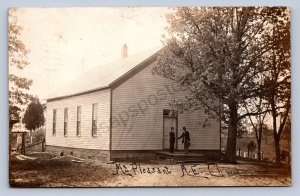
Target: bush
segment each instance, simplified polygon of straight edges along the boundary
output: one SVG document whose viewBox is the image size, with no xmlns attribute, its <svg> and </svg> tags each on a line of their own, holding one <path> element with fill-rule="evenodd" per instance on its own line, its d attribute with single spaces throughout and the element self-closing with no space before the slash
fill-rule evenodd
<svg viewBox="0 0 300 196">
<path fill-rule="evenodd" d="M 45 137 L 45 129 L 43 128 L 38 129 L 37 131 L 33 131 L 32 134 L 32 136 L 36 138 L 37 140 L 36 139 L 37 143 L 39 141 L 43 141 L 43 140 Z"/>
</svg>

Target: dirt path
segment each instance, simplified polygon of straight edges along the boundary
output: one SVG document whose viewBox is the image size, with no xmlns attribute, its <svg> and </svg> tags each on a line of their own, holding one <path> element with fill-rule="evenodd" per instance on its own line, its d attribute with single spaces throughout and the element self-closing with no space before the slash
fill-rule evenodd
<svg viewBox="0 0 300 196">
<path fill-rule="evenodd" d="M 207 164 L 201 164 L 197 165 L 193 164 L 185 165 L 180 164 L 172 165 L 153 165 L 141 164 L 142 173 L 138 167 L 134 173 L 129 162 L 128 164 L 121 164 L 121 167 L 125 165 L 127 169 L 127 173 L 124 168 L 121 170 L 119 166 L 114 165 L 111 169 L 115 174 L 118 169 L 117 177 L 102 183 L 105 186 L 270 186 L 289 186 L 291 182 L 290 176 L 277 170 L 271 170 L 267 168 L 263 168 L 249 164 L 234 165 L 220 164 L 215 165 L 211 164 L 209 170 Z M 166 166 L 171 173 L 158 173 L 156 169 L 155 173 L 151 173 L 153 167 L 159 167 L 161 171 Z M 147 173 L 143 173 L 143 169 L 146 169 Z M 150 173 L 148 172 L 148 168 L 150 169 Z"/>
<path fill-rule="evenodd" d="M 291 183 L 290 173 L 285 167 L 276 167 L 272 165 L 264 165 L 256 163 L 240 162 L 237 164 L 212 163 L 186 164 L 173 164 L 167 161 L 149 161 L 141 163 L 115 163 L 109 164 L 93 160 L 78 160 L 74 161 L 74 157 L 49 157 L 40 157 L 36 160 L 23 160 L 15 159 L 11 161 L 10 170 L 10 184 L 15 187 L 119 187 L 124 187 L 128 186 L 139 187 L 160 186 L 164 187 L 169 186 L 255 186 L 289 186 Z"/>
</svg>

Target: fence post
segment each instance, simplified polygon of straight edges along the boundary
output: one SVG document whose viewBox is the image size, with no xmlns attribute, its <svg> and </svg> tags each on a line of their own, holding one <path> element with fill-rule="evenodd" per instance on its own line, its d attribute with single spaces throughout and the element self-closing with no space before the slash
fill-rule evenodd
<svg viewBox="0 0 300 196">
<path fill-rule="evenodd" d="M 21 154 L 24 155 L 25 155 L 25 134 L 23 131 L 22 136 L 22 143 Z"/>
</svg>

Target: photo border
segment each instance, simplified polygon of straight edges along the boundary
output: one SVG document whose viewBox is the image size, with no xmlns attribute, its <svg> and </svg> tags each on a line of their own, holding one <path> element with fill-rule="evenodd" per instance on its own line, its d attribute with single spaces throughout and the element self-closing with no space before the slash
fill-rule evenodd
<svg viewBox="0 0 300 196">
<path fill-rule="evenodd" d="M 144 0 L 129 0 L 125 1 L 119 0 L 106 1 L 92 0 L 76 0 L 72 1 L 68 0 L 26 0 L 8 0 L 1 3 L 0 9 L 0 27 L 1 35 L 0 44 L 1 57 L 0 86 L 1 93 L 0 102 L 0 114 L 1 118 L 0 129 L 2 133 L 0 144 L 0 161 L 1 174 L 0 181 L 0 189 L 1 195 L 20 195 L 25 196 L 35 194 L 46 195 L 61 194 L 84 195 L 98 195 L 102 194 L 119 195 L 141 195 L 145 196 L 159 194 L 170 195 L 214 195 L 221 194 L 224 196 L 244 195 L 242 196 L 252 195 L 285 195 L 293 193 L 300 192 L 300 185 L 299 181 L 300 173 L 297 168 L 300 164 L 299 152 L 300 144 L 296 139 L 300 139 L 300 132 L 296 130 L 300 125 L 299 103 L 296 101 L 300 99 L 300 65 L 300 49 L 300 42 L 299 38 L 300 32 L 300 3 L 296 0 L 262 0 L 258 1 L 240 0 L 231 1 L 221 0 L 167 0 L 163 1 L 159 0 L 154 0 L 150 1 Z M 27 188 L 10 188 L 8 178 L 8 94 L 7 37 L 7 19 L 9 7 L 94 7 L 97 6 L 103 7 L 126 6 L 141 6 L 145 7 L 152 6 L 241 6 L 288 6 L 291 10 L 291 47 L 292 101 L 292 187 L 211 187 L 205 188 L 201 187 L 193 188 L 151 188 L 151 190 L 148 188 L 106 188 L 88 189 L 84 188 L 78 189 L 62 188 L 53 188 L 49 189 L 41 188 L 37 189 Z"/>
</svg>

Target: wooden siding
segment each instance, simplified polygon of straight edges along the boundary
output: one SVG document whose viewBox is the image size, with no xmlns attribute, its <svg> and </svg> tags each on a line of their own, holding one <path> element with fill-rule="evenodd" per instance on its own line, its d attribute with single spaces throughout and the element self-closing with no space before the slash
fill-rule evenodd
<svg viewBox="0 0 300 196">
<path fill-rule="evenodd" d="M 186 95 L 187 91 L 181 91 L 179 90 L 175 93 L 172 89 L 173 83 L 168 79 L 152 74 L 152 67 L 156 64 L 156 61 L 130 78 L 119 86 L 112 90 L 112 150 L 163 150 L 163 109 L 170 109 L 169 102 L 172 97 L 181 97 Z M 191 136 L 191 149 L 205 149 L 218 150 L 220 147 L 220 134 L 219 123 L 215 120 L 209 119 L 210 126 L 203 127 L 200 123 L 205 121 L 207 115 L 202 111 L 195 111 L 197 112 L 189 113 L 179 114 L 178 119 L 178 135 L 182 134 L 182 127 L 186 126 Z M 178 148 L 183 150 L 183 146 L 180 139 L 178 142 Z"/>
<path fill-rule="evenodd" d="M 87 94 L 51 101 L 47 103 L 46 128 L 46 144 L 48 145 L 65 147 L 78 148 L 92 149 L 109 150 L 110 126 L 110 89 L 104 90 Z M 97 118 L 97 136 L 93 137 L 92 134 L 92 107 L 94 103 L 98 103 Z M 77 120 L 77 106 L 81 106 L 81 119 L 80 136 L 76 136 Z M 67 136 L 64 136 L 64 108 L 68 108 L 68 125 Z M 57 109 L 56 130 L 56 136 L 52 135 L 53 125 L 53 109 Z"/>
<path fill-rule="evenodd" d="M 203 123 L 207 117 L 207 114 L 204 113 L 204 111 L 197 111 L 193 112 L 185 113 L 178 115 L 178 135 L 180 136 L 183 132 L 182 126 L 186 127 L 190 134 L 191 144 L 190 149 L 216 150 L 220 149 L 220 129 L 219 122 L 213 119 L 208 118 L 207 122 L 204 123 L 206 124 L 203 128 Z M 184 147 L 182 143 L 182 139 L 178 140 L 178 149 L 184 149 Z"/>
</svg>

